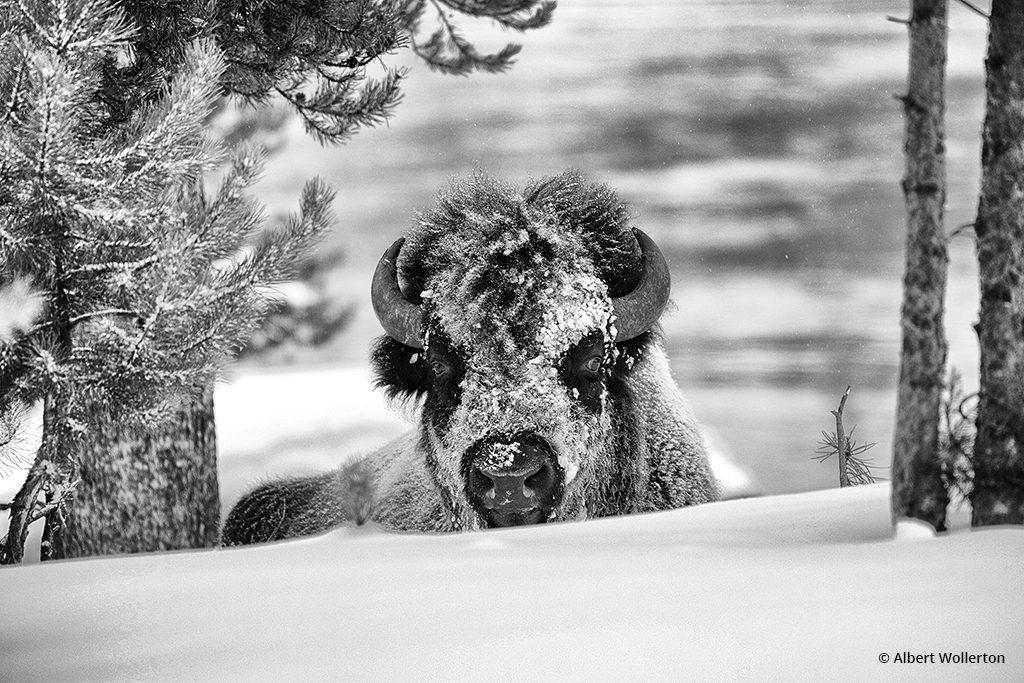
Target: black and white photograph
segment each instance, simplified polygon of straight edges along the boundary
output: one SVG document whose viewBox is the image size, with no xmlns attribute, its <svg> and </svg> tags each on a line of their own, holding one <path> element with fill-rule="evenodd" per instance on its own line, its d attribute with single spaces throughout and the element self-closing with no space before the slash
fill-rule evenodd
<svg viewBox="0 0 1024 683">
<path fill-rule="evenodd" d="M 1024 1 L 1000 0 L 0 0 L 0 681 L 1024 681 Z"/>
</svg>

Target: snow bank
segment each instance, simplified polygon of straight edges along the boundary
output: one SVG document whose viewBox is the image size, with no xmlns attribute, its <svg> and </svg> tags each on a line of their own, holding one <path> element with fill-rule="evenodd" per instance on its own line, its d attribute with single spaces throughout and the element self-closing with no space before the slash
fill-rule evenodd
<svg viewBox="0 0 1024 683">
<path fill-rule="evenodd" d="M 1024 597 L 1019 589 L 1024 556 L 1024 528 L 999 528 L 905 541 L 892 538 L 887 485 L 732 501 L 651 515 L 444 536 L 393 535 L 367 530 L 338 531 L 319 537 L 255 548 L 120 557 L 7 568 L 0 571 L 1 680 L 144 680 L 583 679 L 1024 680 Z M 1003 664 L 892 663 L 903 652 L 1003 655 Z"/>
</svg>

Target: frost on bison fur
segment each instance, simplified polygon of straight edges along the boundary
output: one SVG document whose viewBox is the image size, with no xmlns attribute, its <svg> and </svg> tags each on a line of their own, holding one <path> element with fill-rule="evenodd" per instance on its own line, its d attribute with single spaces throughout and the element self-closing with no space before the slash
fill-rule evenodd
<svg viewBox="0 0 1024 683">
<path fill-rule="evenodd" d="M 413 402 L 419 411 L 417 428 L 346 467 L 323 475 L 266 482 L 242 498 L 227 517 L 221 538 L 225 545 L 245 544 L 312 534 L 367 517 L 387 529 L 415 531 L 454 531 L 670 509 L 715 500 L 717 491 L 698 424 L 672 380 L 656 324 L 669 299 L 668 271 L 663 256 L 647 235 L 630 227 L 627 209 L 607 186 L 589 183 L 575 173 L 566 173 L 519 190 L 478 173 L 443 191 L 433 209 L 419 217 L 416 225 L 380 259 L 372 288 L 374 308 L 387 334 L 375 342 L 371 359 L 378 383 L 393 401 Z"/>
</svg>

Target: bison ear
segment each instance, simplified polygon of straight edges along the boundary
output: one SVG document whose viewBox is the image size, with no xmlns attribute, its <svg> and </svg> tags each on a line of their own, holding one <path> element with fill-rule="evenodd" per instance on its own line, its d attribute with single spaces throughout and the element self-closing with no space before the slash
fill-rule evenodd
<svg viewBox="0 0 1024 683">
<path fill-rule="evenodd" d="M 376 339 L 371 350 L 371 366 L 375 379 L 375 387 L 383 389 L 389 400 L 404 400 L 414 398 L 426 392 L 430 387 L 428 368 L 423 355 L 423 350 L 408 346 L 385 335 Z"/>
</svg>

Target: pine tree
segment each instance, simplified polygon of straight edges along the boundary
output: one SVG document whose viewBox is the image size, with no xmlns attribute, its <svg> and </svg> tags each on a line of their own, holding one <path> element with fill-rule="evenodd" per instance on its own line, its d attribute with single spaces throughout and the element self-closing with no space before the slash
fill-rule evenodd
<svg viewBox="0 0 1024 683">
<path fill-rule="evenodd" d="M 44 439 L 25 484 L 9 507 L 12 522 L 0 559 L 13 563 L 21 558 L 28 522 L 45 516 L 43 558 L 213 544 L 219 515 L 212 396 L 212 377 L 267 310 L 258 286 L 285 277 L 286 269 L 326 225 L 330 193 L 317 181 L 306 187 L 299 216 L 251 246 L 245 243 L 262 221 L 259 210 L 243 194 L 260 169 L 258 154 L 246 150 L 237 156 L 219 192 L 207 198 L 201 190 L 203 174 L 218 164 L 219 150 L 203 135 L 202 120 L 221 96 L 236 95 L 256 105 L 277 94 L 291 104 L 320 142 L 342 142 L 358 128 L 383 121 L 399 100 L 403 72 L 391 70 L 379 82 L 366 79 L 365 65 L 407 41 L 435 68 L 451 73 L 508 68 L 519 48 L 512 45 L 493 55 L 481 55 L 459 35 L 448 10 L 489 18 L 520 31 L 548 22 L 555 3 L 531 0 L 443 1 L 332 0 L 316 3 L 139 1 L 117 8 L 103 0 L 2 1 L 0 82 L 5 122 L 0 158 L 4 187 L 0 192 L 0 290 L 27 279 L 46 296 L 45 312 L 30 328 L 0 341 L 0 414 L 9 424 L 30 401 L 44 402 Z M 417 39 L 429 7 L 439 27 L 425 43 Z"/>
<path fill-rule="evenodd" d="M 258 288 L 286 278 L 289 266 L 327 228 L 331 194 L 319 180 L 306 185 L 301 214 L 242 253 L 239 248 L 263 221 L 261 209 L 243 192 L 260 174 L 261 155 L 249 150 L 236 156 L 217 194 L 207 198 L 200 188 L 204 172 L 218 165 L 221 152 L 202 132 L 206 117 L 217 98 L 225 62 L 212 41 L 198 41 L 183 52 L 182 67 L 164 90 L 114 129 L 108 125 L 109 111 L 98 96 L 103 84 L 103 66 L 119 58 L 130 44 L 134 30 L 119 9 L 107 3 L 48 0 L 5 8 L 0 81 L 5 125 L 0 133 L 0 271 L 6 281 L 28 279 L 46 299 L 44 310 L 31 327 L 0 345 L 0 382 L 4 413 L 38 400 L 44 403 L 42 444 L 25 483 L 10 506 L 10 525 L 1 560 L 14 563 L 21 558 L 29 521 L 45 514 L 43 557 L 65 555 L 60 534 L 80 472 L 79 449 L 104 422 L 136 427 L 165 421 L 175 406 L 203 390 L 267 306 Z"/>
<path fill-rule="evenodd" d="M 1024 4 L 1011 0 L 992 0 L 986 72 L 986 113 L 983 132 L 981 195 L 975 226 L 981 297 L 980 315 L 977 329 L 980 345 L 980 383 L 976 422 L 977 431 L 972 460 L 974 476 L 970 495 L 973 525 L 1024 523 L 1024 150 L 1024 44 L 1021 40 L 1021 28 L 1024 24 Z"/>
</svg>

